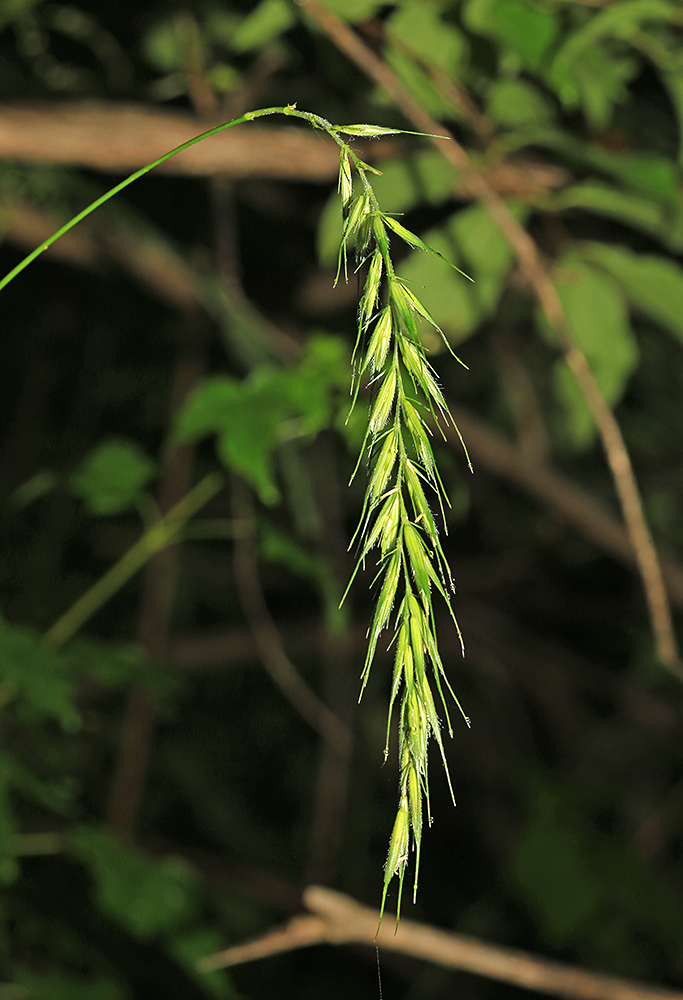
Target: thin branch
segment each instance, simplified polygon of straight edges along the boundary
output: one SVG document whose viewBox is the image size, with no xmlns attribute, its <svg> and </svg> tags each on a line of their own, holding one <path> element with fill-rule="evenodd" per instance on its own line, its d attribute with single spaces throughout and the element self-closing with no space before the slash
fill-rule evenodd
<svg viewBox="0 0 683 1000">
<path fill-rule="evenodd" d="M 278 629 L 268 609 L 259 579 L 253 507 L 246 487 L 233 478 L 232 496 L 235 521 L 243 524 L 243 530 L 237 534 L 234 549 L 234 565 L 240 603 L 254 640 L 255 645 L 266 672 L 284 696 L 307 723 L 344 757 L 348 756 L 353 739 L 352 732 L 318 697 L 306 683 L 285 652 Z"/>
<path fill-rule="evenodd" d="M 43 105 L 30 103 L 0 106 L 0 158 L 29 163 L 60 163 L 122 173 L 154 160 L 162 151 L 176 147 L 197 134 L 196 115 L 124 103 L 65 103 Z M 247 130 L 215 134 L 210 142 L 201 142 L 159 166 L 160 171 L 184 175 L 207 176 L 223 174 L 235 177 L 267 176 L 297 180 L 328 181 L 335 177 L 338 169 L 338 152 L 332 145 L 321 141 L 319 136 L 293 126 L 265 128 L 253 126 Z"/>
<path fill-rule="evenodd" d="M 79 104 L 71 103 L 43 105 L 26 102 L 20 105 L 0 105 L 0 159 L 25 163 L 51 163 L 116 172 L 134 169 L 152 160 L 162 150 L 170 148 L 197 134 L 197 118 L 187 113 L 115 102 Z M 178 175 L 201 176 L 222 175 L 233 179 L 261 177 L 328 183 L 336 178 L 339 164 L 338 151 L 315 134 L 293 127 L 261 127 L 255 124 L 245 131 L 220 133 L 160 165 L 159 171 Z M 531 157 L 516 156 L 513 160 L 493 165 L 484 172 L 490 185 L 504 196 L 537 198 L 543 193 L 564 187 L 571 180 L 565 170 Z M 406 145 L 400 140 L 386 139 L 382 144 L 358 143 L 359 154 L 371 162 L 402 156 Z M 468 192 L 456 182 L 457 192 L 466 197 Z"/>
<path fill-rule="evenodd" d="M 349 58 L 389 93 L 409 121 L 420 131 L 431 137 L 430 141 L 462 176 L 471 193 L 483 204 L 515 252 L 521 271 L 535 294 L 595 419 L 619 499 L 626 526 L 644 588 L 657 654 L 663 665 L 679 678 L 683 680 L 683 665 L 679 657 L 670 607 L 654 543 L 644 515 L 642 501 L 628 453 L 618 424 L 603 396 L 591 369 L 568 328 L 559 295 L 541 259 L 537 245 L 512 214 L 505 203 L 471 164 L 468 154 L 449 131 L 431 117 L 408 92 L 390 68 L 368 48 L 348 26 L 317 0 L 306 0 L 305 12 Z M 438 136 L 450 139 L 449 143 L 439 142 Z"/>
<path fill-rule="evenodd" d="M 582 536 L 599 549 L 607 552 L 626 565 L 635 566 L 635 554 L 628 535 L 622 524 L 605 504 L 570 478 L 548 464 L 539 464 L 530 458 L 522 449 L 507 442 L 500 433 L 488 426 L 466 409 L 448 402 L 455 421 L 467 442 L 468 449 L 475 464 L 502 478 L 506 479 L 547 506 L 551 513 L 558 514 Z M 670 598 L 677 607 L 683 610 L 683 566 L 660 552 L 659 558 Z M 459 443 L 453 428 L 448 428 L 449 438 L 456 447 Z"/>
<path fill-rule="evenodd" d="M 255 940 L 204 959 L 199 966 L 201 972 L 261 959 L 314 944 L 364 944 L 373 948 L 377 944 L 383 949 L 535 991 L 575 1000 L 683 1000 L 683 992 L 610 976 L 552 961 L 520 950 L 489 944 L 472 937 L 448 932 L 403 918 L 396 932 L 385 923 L 377 934 L 378 911 L 358 903 L 350 897 L 321 886 L 308 886 L 303 895 L 304 906 L 314 915 L 296 917 L 283 927 L 278 928 Z"/>
</svg>

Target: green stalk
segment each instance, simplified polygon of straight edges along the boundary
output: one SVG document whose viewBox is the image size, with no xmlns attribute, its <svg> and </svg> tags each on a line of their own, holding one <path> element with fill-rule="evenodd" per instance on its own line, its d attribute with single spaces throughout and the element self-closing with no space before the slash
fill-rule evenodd
<svg viewBox="0 0 683 1000">
<path fill-rule="evenodd" d="M 224 478 L 216 473 L 211 473 L 203 479 L 125 553 L 117 563 L 113 566 L 60 617 L 42 637 L 43 644 L 54 650 L 61 648 L 145 563 L 157 553 L 176 541 L 187 521 L 224 487 Z"/>
<path fill-rule="evenodd" d="M 0 280 L 0 291 L 40 255 L 51 246 L 63 235 L 98 208 L 145 174 L 177 154 L 197 143 L 213 135 L 239 124 L 267 115 L 280 113 L 287 114 L 293 113 L 286 107 L 275 107 L 246 113 L 241 117 L 213 128 L 185 142 L 139 169 L 98 198 L 70 220 L 34 250 Z"/>
</svg>

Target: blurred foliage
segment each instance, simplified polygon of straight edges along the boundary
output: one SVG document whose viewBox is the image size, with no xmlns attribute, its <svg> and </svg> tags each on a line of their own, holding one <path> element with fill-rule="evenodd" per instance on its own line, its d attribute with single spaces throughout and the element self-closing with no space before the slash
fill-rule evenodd
<svg viewBox="0 0 683 1000">
<path fill-rule="evenodd" d="M 368 564 L 341 615 L 336 608 L 354 561 L 346 549 L 361 510 L 363 482 L 346 489 L 363 436 L 361 406 L 347 424 L 349 365 L 355 329 L 355 280 L 332 291 L 341 219 L 334 185 L 247 178 L 238 181 L 150 175 L 102 212 L 102 226 L 140 241 L 152 232 L 161 262 L 178 261 L 200 277 L 207 311 L 180 308 L 144 282 L 131 253 L 87 269 L 82 258 L 42 258 L 2 293 L 0 603 L 0 1000 L 143 1000 L 154 997 L 377 997 L 374 957 L 312 949 L 208 977 L 195 971 L 200 957 L 266 929 L 296 910 L 302 884 L 318 878 L 376 905 L 395 801 L 396 772 L 381 766 L 391 661 L 384 657 L 354 715 L 375 569 Z M 473 725 L 446 745 L 459 808 L 453 813 L 445 783 L 433 775 L 432 829 L 424 834 L 419 904 L 404 915 L 621 975 L 679 984 L 683 975 L 681 690 L 655 661 L 640 584 L 635 574 L 522 489 L 490 474 L 475 452 L 472 478 L 459 452 L 433 439 L 451 505 L 443 544 L 458 584 L 456 609 L 468 652 L 463 662 L 449 621 L 437 622 L 447 669 Z M 550 268 L 570 324 L 624 430 L 657 542 L 676 559 L 683 547 L 683 206 L 683 18 L 678 0 L 326 0 L 388 64 L 424 108 L 447 123 L 538 244 Z M 388 96 L 346 60 L 300 6 L 287 0 L 171 2 L 0 0 L 0 103 L 83 101 L 171 108 L 229 119 L 249 109 L 293 102 L 330 120 L 409 127 Z M 415 137 L 366 143 L 368 159 L 385 146 L 375 187 L 383 206 L 476 280 L 472 285 L 432 256 L 408 250 L 398 264 L 470 369 L 466 373 L 423 331 L 446 396 L 518 446 L 532 466 L 552 463 L 599 501 L 611 502 L 612 488 L 593 421 L 504 239 L 446 161 Z M 256 492 L 253 532 L 266 604 L 302 677 L 357 733 L 353 761 L 336 761 L 264 674 L 240 608 L 239 542 L 246 530 L 224 491 L 184 527 L 182 542 L 118 592 L 65 648 L 53 649 L 40 637 L 125 554 L 201 476 L 219 466 Z M 65 218 L 111 185 L 105 175 L 43 163 L 2 162 L 0 168 L 1 273 L 21 259 L 15 214 L 25 208 Z M 510 988 L 382 957 L 384 994 L 394 997 L 508 998 Z M 141 795 L 124 788 L 135 815 L 126 833 L 115 789 L 125 753 L 141 768 Z M 133 723 L 140 703 L 154 706 L 146 738 Z"/>
</svg>

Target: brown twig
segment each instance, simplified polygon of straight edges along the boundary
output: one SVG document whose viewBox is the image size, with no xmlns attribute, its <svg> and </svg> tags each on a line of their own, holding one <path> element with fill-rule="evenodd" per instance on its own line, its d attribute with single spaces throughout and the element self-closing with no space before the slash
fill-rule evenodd
<svg viewBox="0 0 683 1000">
<path fill-rule="evenodd" d="M 448 932 L 403 918 L 396 933 L 387 919 L 377 934 L 378 912 L 358 903 L 350 897 L 320 886 L 308 886 L 303 895 L 304 906 L 314 915 L 296 917 L 282 928 L 277 928 L 258 939 L 209 957 L 199 966 L 202 972 L 265 958 L 280 953 L 321 943 L 378 945 L 384 949 L 528 989 L 574 1000 L 683 1000 L 683 992 L 610 976 L 552 961 L 520 950 L 489 944 L 472 937 Z"/>
<path fill-rule="evenodd" d="M 683 680 L 683 666 L 679 657 L 670 607 L 654 543 L 644 515 L 642 501 L 629 456 L 618 423 L 606 402 L 583 352 L 578 348 L 568 327 L 559 295 L 541 259 L 537 245 L 529 234 L 517 221 L 501 198 L 471 164 L 467 153 L 450 132 L 432 118 L 408 92 L 390 68 L 366 46 L 352 30 L 318 0 L 306 0 L 305 12 L 351 60 L 388 92 L 415 128 L 431 137 L 430 141 L 462 176 L 473 195 L 483 204 L 515 252 L 521 271 L 535 294 L 595 419 L 619 499 L 625 523 L 644 588 L 657 654 L 663 665 Z M 451 142 L 443 143 L 439 138 L 449 138 Z"/>
<path fill-rule="evenodd" d="M 0 159 L 26 163 L 55 163 L 119 172 L 139 168 L 165 151 L 197 134 L 197 118 L 184 112 L 113 102 L 105 104 L 96 102 L 41 105 L 27 102 L 19 105 L 0 105 Z M 220 174 L 234 179 L 264 177 L 325 183 L 335 180 L 338 172 L 338 152 L 315 135 L 294 127 L 263 127 L 253 124 L 244 129 L 220 133 L 163 163 L 158 170 L 179 175 L 210 176 Z M 570 178 L 563 169 L 529 157 L 518 157 L 485 170 L 490 185 L 506 197 L 533 197 L 565 186 Z M 381 144 L 358 144 L 358 152 L 372 162 L 403 155 L 405 147 L 401 141 L 386 140 Z M 467 198 L 467 190 L 456 189 Z"/>
<path fill-rule="evenodd" d="M 318 697 L 306 683 L 285 652 L 278 629 L 268 609 L 259 579 L 253 506 L 249 492 L 238 479 L 233 479 L 232 496 L 234 520 L 241 525 L 234 544 L 234 565 L 240 603 L 253 637 L 258 654 L 269 677 L 304 720 L 343 756 L 348 755 L 353 738 L 350 730 Z"/>
</svg>

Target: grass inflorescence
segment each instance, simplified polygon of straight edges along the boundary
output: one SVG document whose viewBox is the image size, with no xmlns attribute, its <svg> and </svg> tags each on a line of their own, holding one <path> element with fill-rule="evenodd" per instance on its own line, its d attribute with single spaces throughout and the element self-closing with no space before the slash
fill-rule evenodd
<svg viewBox="0 0 683 1000">
<path fill-rule="evenodd" d="M 326 132 L 340 147 L 339 191 L 344 219 L 337 276 L 348 275 L 348 252 L 353 251 L 355 271 L 366 273 L 358 314 L 358 333 L 353 356 L 353 404 L 366 377 L 374 388 L 367 429 L 356 471 L 365 456 L 371 469 L 356 537 L 361 552 L 350 583 L 373 549 L 379 552 L 377 580 L 381 581 L 362 675 L 361 696 L 366 685 L 381 633 L 393 624 L 396 653 L 387 725 L 386 760 L 393 709 L 401 691 L 399 719 L 399 804 L 385 867 L 380 923 L 389 885 L 396 874 L 399 878 L 397 924 L 410 847 L 416 853 L 413 898 L 417 892 L 423 816 L 431 823 L 426 749 L 431 735 L 437 740 L 452 793 L 432 684 L 436 687 L 451 736 L 452 730 L 443 690 L 444 684 L 463 711 L 448 682 L 438 649 L 431 593 L 438 592 L 446 603 L 462 643 L 462 637 L 450 601 L 455 588 L 427 496 L 436 497 L 442 518 L 448 499 L 437 469 L 430 440 L 432 425 L 453 421 L 419 335 L 418 317 L 432 326 L 451 350 L 440 328 L 406 282 L 396 275 L 390 252 L 390 238 L 397 236 L 409 246 L 442 256 L 380 208 L 367 174 L 380 172 L 358 158 L 345 137 L 373 138 L 405 131 L 369 125 L 336 126 L 320 117 L 290 105 L 256 110 L 194 137 L 128 176 L 87 206 L 26 257 L 0 280 L 0 291 L 66 232 L 141 176 L 192 145 L 236 125 L 278 113 L 297 117 Z M 89 616 L 101 594 L 110 595 L 109 573 L 74 609 L 81 616 L 82 604 Z M 59 621 L 66 628 L 73 629 L 74 615 Z M 354 184 L 354 168 L 360 183 Z"/>
<path fill-rule="evenodd" d="M 399 728 L 399 803 L 385 867 L 380 917 L 381 922 L 389 884 L 398 874 L 397 924 L 410 847 L 415 851 L 414 900 L 417 890 L 424 814 L 431 824 L 427 750 L 430 737 L 436 739 L 453 797 L 434 694 L 435 687 L 451 735 L 451 724 L 443 688 L 447 687 L 469 726 L 469 722 L 449 684 L 438 649 L 432 595 L 437 591 L 446 603 L 462 645 L 462 636 L 450 601 L 455 588 L 427 496 L 438 503 L 445 530 L 444 506 L 449 502 L 437 469 L 430 438 L 432 426 L 453 420 L 419 335 L 418 318 L 432 326 L 451 350 L 442 331 L 409 286 L 395 272 L 390 250 L 390 238 L 397 236 L 411 247 L 438 254 L 391 216 L 381 210 L 367 174 L 375 169 L 360 161 L 338 133 L 369 136 L 385 134 L 388 130 L 366 126 L 332 128 L 340 147 L 339 191 L 342 203 L 343 227 L 337 276 L 348 273 L 348 252 L 353 249 L 355 269 L 366 273 L 358 311 L 358 331 L 353 357 L 353 391 L 354 405 L 363 379 L 374 388 L 366 434 L 356 470 L 365 456 L 369 465 L 369 479 L 356 537 L 360 556 L 351 580 L 374 548 L 378 551 L 378 594 L 361 681 L 362 697 L 382 631 L 394 627 L 395 657 L 384 754 L 388 757 L 391 720 L 400 693 Z M 360 182 L 354 190 L 352 164 Z"/>
</svg>

